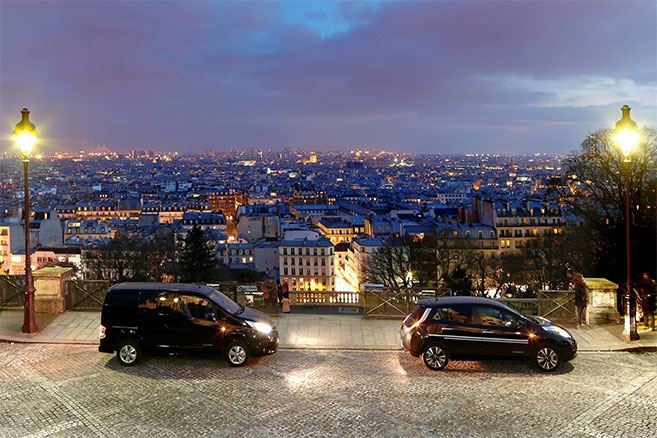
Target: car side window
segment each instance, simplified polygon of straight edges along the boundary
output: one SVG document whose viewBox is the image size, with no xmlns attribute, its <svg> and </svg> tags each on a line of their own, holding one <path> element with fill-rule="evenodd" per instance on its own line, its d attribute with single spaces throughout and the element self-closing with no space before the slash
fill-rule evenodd
<svg viewBox="0 0 657 438">
<path fill-rule="evenodd" d="M 178 299 L 176 295 L 168 292 L 160 292 L 158 293 L 142 293 L 140 299 L 139 308 L 149 314 L 156 314 L 162 316 L 167 316 L 173 311 L 178 311 Z"/>
<path fill-rule="evenodd" d="M 437 319 L 443 318 L 442 319 L 458 323 L 473 324 L 474 322 L 472 307 L 468 305 L 453 305 L 455 306 L 443 307 L 439 308 L 438 314 L 434 317 Z"/>
<path fill-rule="evenodd" d="M 511 313 L 499 308 L 491 307 L 486 307 L 482 306 L 477 308 L 478 312 L 482 325 L 491 326 L 496 326 L 509 327 L 513 325 L 517 322 L 516 316 Z"/>
<path fill-rule="evenodd" d="M 219 314 L 215 306 L 203 298 L 189 295 L 180 295 L 180 310 L 182 314 L 190 318 L 203 321 L 214 322 L 219 318 Z"/>
</svg>

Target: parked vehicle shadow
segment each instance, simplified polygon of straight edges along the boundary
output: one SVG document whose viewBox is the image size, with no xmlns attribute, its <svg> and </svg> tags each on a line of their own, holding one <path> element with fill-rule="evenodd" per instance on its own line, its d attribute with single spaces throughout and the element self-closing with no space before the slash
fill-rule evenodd
<svg viewBox="0 0 657 438">
<path fill-rule="evenodd" d="M 528 376 L 541 377 L 545 376 L 566 374 L 572 372 L 574 368 L 571 362 L 562 363 L 556 372 L 548 373 L 539 371 L 531 361 L 508 360 L 494 360 L 468 361 L 450 360 L 445 369 L 441 371 L 432 371 L 425 366 L 420 358 L 416 358 L 406 353 L 400 353 L 398 357 L 399 359 L 399 364 L 409 376 L 438 376 L 442 374 L 453 375 L 459 374 L 463 375 L 472 374 L 489 374 L 502 377 L 505 376 Z"/>
<path fill-rule="evenodd" d="M 187 379 L 209 379 L 226 380 L 243 378 L 253 373 L 254 369 L 267 368 L 273 373 L 283 372 L 286 368 L 285 361 L 280 361 L 279 356 L 289 354 L 291 352 L 279 352 L 275 354 L 249 358 L 248 363 L 242 367 L 231 367 L 221 355 L 191 355 L 185 354 L 151 355 L 144 356 L 137 365 L 128 367 L 121 365 L 115 355 L 107 360 L 105 368 L 112 371 L 134 376 L 158 380 Z M 324 361 L 321 357 L 313 359 L 313 363 L 320 363 Z"/>
</svg>

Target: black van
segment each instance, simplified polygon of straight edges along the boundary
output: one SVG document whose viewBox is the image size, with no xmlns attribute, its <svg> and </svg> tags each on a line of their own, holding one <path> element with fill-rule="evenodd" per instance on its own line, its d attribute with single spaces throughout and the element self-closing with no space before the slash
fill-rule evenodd
<svg viewBox="0 0 657 438">
<path fill-rule="evenodd" d="M 199 352 L 203 351 L 216 352 L 224 356 L 231 366 L 241 366 L 247 363 L 249 357 L 276 353 L 279 340 L 275 325 L 271 319 L 262 312 L 239 305 L 220 292 L 210 287 L 190 284 L 158 283 L 122 283 L 112 287 L 106 295 L 101 318 L 99 352 L 116 353 L 121 365 L 132 366 L 139 362 L 143 352 Z"/>
</svg>

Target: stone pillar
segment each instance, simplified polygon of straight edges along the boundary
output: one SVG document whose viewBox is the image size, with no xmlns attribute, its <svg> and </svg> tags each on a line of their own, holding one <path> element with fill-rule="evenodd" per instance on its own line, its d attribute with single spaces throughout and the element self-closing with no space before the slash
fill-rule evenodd
<svg viewBox="0 0 657 438">
<path fill-rule="evenodd" d="M 620 316 L 617 309 L 617 293 L 618 285 L 604 278 L 583 278 L 584 281 L 589 291 L 588 297 L 587 318 L 587 323 L 594 325 L 616 323 L 620 323 Z"/>
<path fill-rule="evenodd" d="M 35 308 L 37 313 L 64 313 L 67 309 L 67 302 L 68 298 L 66 285 L 66 281 L 73 275 L 73 268 L 53 267 L 45 267 L 33 272 L 35 291 Z"/>
</svg>

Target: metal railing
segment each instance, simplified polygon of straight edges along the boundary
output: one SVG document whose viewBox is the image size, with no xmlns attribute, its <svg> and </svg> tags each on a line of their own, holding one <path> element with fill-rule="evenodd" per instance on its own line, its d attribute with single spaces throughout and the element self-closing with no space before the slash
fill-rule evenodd
<svg viewBox="0 0 657 438">
<path fill-rule="evenodd" d="M 323 291 L 289 291 L 291 306 L 306 306 L 363 307 L 363 316 L 378 318 L 403 318 L 413 310 L 420 299 L 452 295 L 450 289 L 402 288 L 393 288 L 370 286 L 359 292 Z M 500 298 L 496 300 L 524 314 L 541 316 L 552 320 L 563 321 L 573 320 L 577 317 L 574 302 L 574 291 L 539 291 L 536 298 Z M 235 282 L 223 282 L 209 285 L 224 293 L 239 304 L 254 307 L 271 308 L 274 312 L 278 305 L 276 286 L 268 283 L 239 284 Z M 98 310 L 102 308 L 105 296 L 111 285 L 109 281 L 87 280 L 68 280 L 66 284 L 67 288 L 69 309 L 84 310 Z M 0 307 L 22 307 L 25 277 L 21 275 L 0 275 Z"/>
<path fill-rule="evenodd" d="M 17 307 L 23 307 L 24 301 L 25 275 L 4 275 L 0 275 L 0 307 L 14 308 Z"/>
<path fill-rule="evenodd" d="M 67 280 L 66 284 L 68 296 L 68 309 L 75 310 L 101 310 L 107 293 L 111 285 L 109 281 L 103 280 Z"/>
<path fill-rule="evenodd" d="M 495 300 L 523 314 L 528 315 L 538 315 L 538 298 L 496 298 Z"/>
<path fill-rule="evenodd" d="M 559 291 L 549 290 L 547 291 L 541 291 L 537 292 L 538 308 L 538 315 L 553 320 L 564 321 L 576 319 L 575 295 L 575 291 Z"/>
<path fill-rule="evenodd" d="M 403 318 L 411 312 L 415 307 L 420 299 L 429 298 L 433 298 L 452 294 L 451 289 L 439 288 L 435 289 L 419 288 L 400 288 L 376 287 L 366 287 L 361 293 L 363 294 L 363 312 L 365 317 L 394 318 Z"/>
</svg>

